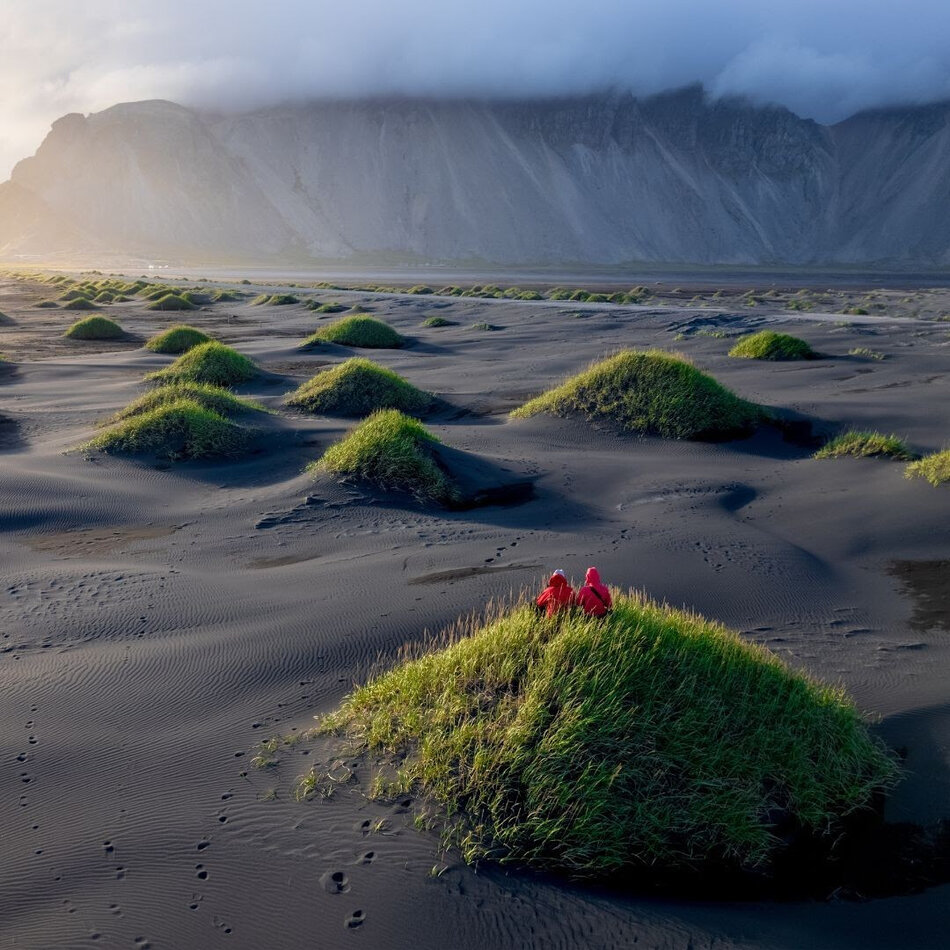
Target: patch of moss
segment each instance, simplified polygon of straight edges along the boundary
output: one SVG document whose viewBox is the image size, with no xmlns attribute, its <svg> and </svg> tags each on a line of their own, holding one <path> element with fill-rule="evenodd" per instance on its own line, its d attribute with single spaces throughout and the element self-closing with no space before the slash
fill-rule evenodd
<svg viewBox="0 0 950 950">
<path fill-rule="evenodd" d="M 399 348 L 406 342 L 394 329 L 384 322 L 372 317 L 364 316 L 353 316 L 340 319 L 323 327 L 302 342 L 301 346 L 311 346 L 326 342 L 349 346 L 371 348 Z"/>
<path fill-rule="evenodd" d="M 868 732 L 847 694 L 791 669 L 768 651 L 697 615 L 656 604 L 636 594 L 616 595 L 612 612 L 602 621 L 571 613 L 540 619 L 532 604 L 523 604 L 453 630 L 447 646 L 406 662 L 355 691 L 319 725 L 374 755 L 392 757 L 395 780 L 376 784 L 370 795 L 421 794 L 428 805 L 442 806 L 431 820 L 468 861 L 492 860 L 585 877 L 602 877 L 630 869 L 687 871 L 732 866 L 763 868 L 783 849 L 771 823 L 779 815 L 832 842 L 846 815 L 868 806 L 876 790 L 893 785 L 898 771 L 892 758 Z"/>
<path fill-rule="evenodd" d="M 807 342 L 791 335 L 765 330 L 740 338 L 729 352 L 729 357 L 776 361 L 809 360 L 819 357 Z"/>
<path fill-rule="evenodd" d="M 627 350 L 597 364 L 558 387 L 530 401 L 511 413 L 516 417 L 527 417 L 544 412 L 562 416 L 578 413 L 592 420 L 612 423 L 627 431 L 681 439 L 720 439 L 749 432 L 768 416 L 764 409 L 740 398 L 681 356 L 655 350 L 645 351 Z"/>
<path fill-rule="evenodd" d="M 206 383 L 216 386 L 230 387 L 246 381 L 257 375 L 258 371 L 253 362 L 241 353 L 219 342 L 212 340 L 194 347 L 181 356 L 167 368 L 148 375 L 147 379 L 162 383 L 183 382 Z"/>
<path fill-rule="evenodd" d="M 320 471 L 367 480 L 388 489 L 408 492 L 422 499 L 450 503 L 455 497 L 456 491 L 450 480 L 433 459 L 430 448 L 440 442 L 421 423 L 393 409 L 377 411 L 361 423 L 342 440 L 329 448 L 320 459 L 308 468 L 312 471 Z"/>
<path fill-rule="evenodd" d="M 850 430 L 832 439 L 815 454 L 816 459 L 836 458 L 846 456 L 859 457 L 887 457 L 898 460 L 909 460 L 915 457 L 909 450 L 904 442 L 895 435 L 886 435 L 876 432 Z"/>
<path fill-rule="evenodd" d="M 83 340 L 114 340 L 124 336 L 124 331 L 117 323 L 102 316 L 91 316 L 77 321 L 68 328 L 64 335 L 70 339 Z"/>
<path fill-rule="evenodd" d="M 920 477 L 928 481 L 931 485 L 936 486 L 950 482 L 950 448 L 939 452 L 931 454 L 909 464 L 905 470 L 905 476 L 909 478 Z"/>
<path fill-rule="evenodd" d="M 413 386 L 395 372 L 364 358 L 352 358 L 337 366 L 319 373 L 302 385 L 286 399 L 287 405 L 315 413 L 324 413 L 354 416 L 363 416 L 381 409 L 395 409 L 404 413 L 417 414 L 425 411 L 432 404 L 433 396 Z"/>
<path fill-rule="evenodd" d="M 96 449 L 109 453 L 141 454 L 151 453 L 176 459 L 230 457 L 239 454 L 248 441 L 248 431 L 192 400 L 182 399 L 174 402 L 161 404 L 150 410 L 127 418 L 82 446 L 85 450 Z"/>
<path fill-rule="evenodd" d="M 146 348 L 155 352 L 165 354 L 183 354 L 194 347 L 211 339 L 208 335 L 196 328 L 183 324 L 178 324 L 153 337 L 145 344 Z"/>
</svg>

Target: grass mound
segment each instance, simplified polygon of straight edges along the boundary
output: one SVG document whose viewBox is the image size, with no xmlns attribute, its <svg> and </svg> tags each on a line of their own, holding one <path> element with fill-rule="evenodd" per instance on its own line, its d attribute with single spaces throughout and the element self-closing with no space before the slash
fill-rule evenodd
<svg viewBox="0 0 950 950">
<path fill-rule="evenodd" d="M 211 339 L 208 335 L 196 328 L 183 324 L 178 324 L 153 337 L 145 344 L 146 348 L 158 353 L 169 354 L 181 354 Z"/>
<path fill-rule="evenodd" d="M 50 300 L 46 300 L 33 304 L 33 307 L 39 309 L 57 309 L 60 305 L 54 301 Z"/>
<path fill-rule="evenodd" d="M 791 335 L 765 330 L 740 338 L 727 354 L 732 357 L 776 361 L 783 361 L 817 359 L 818 355 L 807 342 Z"/>
<path fill-rule="evenodd" d="M 120 338 L 124 336 L 124 331 L 117 323 L 102 316 L 92 316 L 75 322 L 66 330 L 64 335 L 70 339 L 83 340 L 111 340 Z"/>
<path fill-rule="evenodd" d="M 180 399 L 174 402 L 162 404 L 150 410 L 130 417 L 105 431 L 82 447 L 86 449 L 98 449 L 105 452 L 135 454 L 152 453 L 177 459 L 228 457 L 238 454 L 247 442 L 248 432 L 192 399 Z"/>
<path fill-rule="evenodd" d="M 339 313 L 349 309 L 345 304 L 334 302 L 327 302 L 318 305 L 314 308 L 317 312 L 326 314 Z"/>
<path fill-rule="evenodd" d="M 352 476 L 374 482 L 385 488 L 409 492 L 420 498 L 449 503 L 455 496 L 454 486 L 433 459 L 429 449 L 440 442 L 421 423 L 393 409 L 376 411 L 339 442 L 330 447 L 319 460 L 310 466 L 310 470 Z"/>
<path fill-rule="evenodd" d="M 166 369 L 150 374 L 147 379 L 168 383 L 180 382 L 205 383 L 217 386 L 230 387 L 246 381 L 257 375 L 257 369 L 253 362 L 241 353 L 216 341 L 212 340 L 194 347 L 181 356 Z"/>
<path fill-rule="evenodd" d="M 343 415 L 363 416 L 380 409 L 393 409 L 412 414 L 423 412 L 431 405 L 433 397 L 413 386 L 395 372 L 364 358 L 352 358 L 333 368 L 319 373 L 301 386 L 287 398 L 287 405 L 316 413 L 335 413 Z"/>
<path fill-rule="evenodd" d="M 912 460 L 914 456 L 903 441 L 894 435 L 886 435 L 876 432 L 851 430 L 832 439 L 815 454 L 816 459 L 836 458 L 846 456 L 859 457 L 888 457 L 898 460 Z"/>
<path fill-rule="evenodd" d="M 147 309 L 154 311 L 183 311 L 196 309 L 196 305 L 185 297 L 181 295 L 170 293 L 166 293 L 154 300 L 148 305 Z"/>
<path fill-rule="evenodd" d="M 96 309 L 96 305 L 92 303 L 89 299 L 83 296 L 78 296 L 68 301 L 63 304 L 63 309 L 76 311 L 91 310 Z"/>
<path fill-rule="evenodd" d="M 421 325 L 427 328 L 439 328 L 456 325 L 458 324 L 454 321 L 449 320 L 440 316 L 430 316 L 423 321 Z"/>
<path fill-rule="evenodd" d="M 764 409 L 740 398 L 682 357 L 656 350 L 644 351 L 627 350 L 597 364 L 558 387 L 532 400 L 512 412 L 513 417 L 527 417 L 544 412 L 562 416 L 579 413 L 594 421 L 612 422 L 627 431 L 684 439 L 717 439 L 748 432 L 768 416 Z"/>
<path fill-rule="evenodd" d="M 252 305 L 258 306 L 262 305 L 275 306 L 283 306 L 296 304 L 300 302 L 298 297 L 290 294 L 261 294 L 252 301 Z"/>
<path fill-rule="evenodd" d="M 840 818 L 867 805 L 874 790 L 892 784 L 897 769 L 883 748 L 871 738 L 847 695 L 786 667 L 778 658 L 722 626 L 632 595 L 618 596 L 606 621 L 591 621 L 580 614 L 541 620 L 531 605 L 522 605 L 456 632 L 449 647 L 408 662 L 357 690 L 321 722 L 321 730 L 345 735 L 373 753 L 390 755 L 396 770 L 394 783 L 377 783 L 376 794 L 420 793 L 442 805 L 445 837 L 469 862 L 485 859 L 522 864 L 591 878 L 629 869 L 692 870 L 724 864 L 763 867 L 782 845 L 772 826 L 780 821 L 832 836 Z"/>
<path fill-rule="evenodd" d="M 114 423 L 150 412 L 159 407 L 179 402 L 183 400 L 196 403 L 205 409 L 227 418 L 251 411 L 264 411 L 264 407 L 255 401 L 237 396 L 224 388 L 203 383 L 176 383 L 158 387 L 146 393 L 115 414 L 108 422 Z"/>
<path fill-rule="evenodd" d="M 905 470 L 905 476 L 909 478 L 918 477 L 924 478 L 934 486 L 950 482 L 950 448 L 943 451 L 926 456 L 908 465 Z"/>
<path fill-rule="evenodd" d="M 397 348 L 403 345 L 405 341 L 394 329 L 384 322 L 372 317 L 364 316 L 353 316 L 340 319 L 322 328 L 302 342 L 301 346 L 310 346 L 326 342 L 349 346 L 372 348 Z"/>
</svg>

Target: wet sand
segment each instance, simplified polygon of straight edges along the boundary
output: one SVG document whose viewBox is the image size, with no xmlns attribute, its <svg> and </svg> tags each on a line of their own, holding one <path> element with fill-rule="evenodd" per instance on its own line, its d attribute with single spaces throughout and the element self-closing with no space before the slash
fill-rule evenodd
<svg viewBox="0 0 950 950">
<path fill-rule="evenodd" d="M 350 787 L 326 801 L 296 803 L 291 788 L 315 755 L 305 742 L 262 771 L 250 763 L 260 739 L 306 728 L 372 669 L 492 598 L 537 585 L 554 566 L 577 578 L 593 563 L 608 580 L 724 621 L 804 670 L 845 684 L 891 746 L 906 749 L 907 777 L 887 806 L 890 820 L 931 824 L 950 816 L 950 703 L 947 696 L 950 490 L 904 479 L 901 463 L 853 459 L 818 461 L 771 429 L 743 441 L 711 445 L 631 438 L 576 421 L 507 419 L 507 410 L 607 353 L 629 346 L 679 349 L 744 397 L 800 413 L 820 432 L 851 426 L 897 432 L 917 451 L 936 451 L 948 443 L 950 325 L 935 319 L 947 292 L 926 291 L 933 313 L 790 312 L 779 302 L 740 308 L 728 297 L 642 308 L 300 291 L 307 296 L 366 305 L 413 341 L 405 350 L 365 352 L 450 404 L 428 423 L 446 443 L 535 482 L 535 498 L 520 505 L 447 512 L 302 472 L 351 423 L 281 412 L 264 418 L 257 453 L 237 462 L 177 465 L 68 453 L 102 419 L 141 393 L 143 374 L 170 362 L 139 347 L 150 334 L 183 318 L 252 356 L 270 375 L 239 389 L 278 410 L 282 395 L 322 367 L 354 352 L 335 345 L 304 353 L 294 345 L 323 321 L 304 308 L 225 303 L 188 314 L 149 313 L 140 303 L 105 307 L 135 338 L 106 345 L 65 341 L 58 334 L 81 313 L 33 308 L 50 289 L 0 279 L 0 350 L 17 364 L 0 377 L 3 596 L 0 602 L 0 811 L 5 843 L 0 875 L 0 946 L 169 948 L 430 947 L 894 948 L 942 946 L 950 887 L 872 901 L 698 902 L 579 886 L 491 868 L 470 869 L 411 826 L 414 803 L 372 804 Z M 728 359 L 730 336 L 764 325 L 798 333 L 829 358 L 807 363 L 773 364 Z M 419 326 L 432 313 L 458 323 L 439 330 Z M 885 353 L 883 361 L 847 356 L 857 346 Z"/>
</svg>

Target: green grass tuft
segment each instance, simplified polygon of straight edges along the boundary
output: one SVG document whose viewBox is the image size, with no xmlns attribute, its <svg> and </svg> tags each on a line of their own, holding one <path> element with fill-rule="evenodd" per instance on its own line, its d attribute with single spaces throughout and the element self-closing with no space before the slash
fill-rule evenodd
<svg viewBox="0 0 950 950">
<path fill-rule="evenodd" d="M 345 310 L 349 309 L 346 305 L 336 302 L 326 302 L 316 307 L 316 312 L 328 314 L 345 312 Z"/>
<path fill-rule="evenodd" d="M 950 448 L 943 451 L 931 454 L 909 464 L 905 470 L 905 476 L 909 478 L 918 477 L 924 478 L 934 486 L 950 482 Z"/>
<path fill-rule="evenodd" d="M 182 399 L 174 402 L 161 404 L 150 410 L 127 418 L 82 446 L 85 450 L 96 449 L 109 453 L 139 454 L 151 453 L 176 459 L 230 457 L 239 454 L 248 441 L 248 432 L 194 400 Z"/>
<path fill-rule="evenodd" d="M 264 407 L 256 401 L 237 396 L 225 388 L 204 383 L 175 383 L 158 387 L 144 394 L 109 419 L 110 424 L 150 412 L 158 407 L 182 401 L 195 402 L 203 408 L 227 418 L 253 411 L 265 411 Z"/>
<path fill-rule="evenodd" d="M 882 352 L 873 350 L 866 347 L 857 347 L 849 350 L 847 355 L 851 356 L 879 361 L 886 359 L 886 354 Z"/>
<path fill-rule="evenodd" d="M 434 294 L 434 289 L 426 285 L 414 285 L 407 290 L 406 293 L 416 295 L 425 295 Z"/>
<path fill-rule="evenodd" d="M 730 357 L 775 361 L 783 361 L 816 359 L 817 355 L 805 341 L 787 334 L 765 330 L 740 338 L 728 353 Z"/>
<path fill-rule="evenodd" d="M 96 309 L 96 305 L 92 303 L 89 299 L 83 296 L 78 296 L 63 304 L 63 309 L 75 311 L 83 311 Z"/>
<path fill-rule="evenodd" d="M 303 341 L 301 346 L 311 346 L 326 342 L 349 346 L 371 348 L 399 348 L 406 342 L 394 329 L 384 322 L 368 316 L 357 315 L 340 319 L 323 327 Z"/>
<path fill-rule="evenodd" d="M 252 361 L 242 354 L 214 340 L 198 345 L 181 356 L 167 368 L 149 375 L 145 378 L 165 383 L 181 382 L 206 383 L 216 386 L 230 387 L 246 381 L 257 375 L 258 370 Z"/>
<path fill-rule="evenodd" d="M 148 349 L 161 354 L 183 354 L 194 347 L 211 339 L 208 335 L 196 328 L 183 324 L 178 324 L 151 338 L 144 346 Z"/>
<path fill-rule="evenodd" d="M 291 294 L 261 294 L 252 301 L 252 305 L 258 306 L 262 305 L 275 306 L 283 306 L 296 304 L 300 302 L 299 298 Z"/>
<path fill-rule="evenodd" d="M 430 449 L 440 441 L 428 432 L 422 424 L 396 410 L 389 409 L 376 412 L 357 426 L 343 439 L 329 448 L 319 460 L 308 467 L 312 471 L 321 471 L 368 480 L 388 489 L 409 492 L 418 497 L 447 503 L 456 497 L 454 486 L 432 458 Z"/>
<path fill-rule="evenodd" d="M 594 421 L 612 422 L 627 431 L 681 439 L 717 439 L 748 432 L 768 416 L 764 409 L 740 398 L 682 357 L 656 350 L 644 351 L 627 350 L 601 362 L 512 412 L 514 417 L 527 417 L 544 412 L 562 416 L 579 413 Z"/>
<path fill-rule="evenodd" d="M 166 293 L 154 300 L 148 305 L 147 309 L 154 311 L 183 311 L 196 309 L 195 304 L 183 296 L 176 294 Z"/>
<path fill-rule="evenodd" d="M 76 321 L 66 330 L 64 335 L 70 339 L 83 340 L 112 340 L 124 337 L 124 330 L 115 322 L 102 316 L 92 316 Z"/>
<path fill-rule="evenodd" d="M 395 372 L 364 358 L 352 358 L 337 366 L 319 373 L 302 385 L 286 399 L 286 405 L 315 413 L 325 413 L 355 416 L 364 416 L 381 409 L 395 409 L 404 413 L 417 414 L 425 411 L 433 402 L 432 396 L 414 387 Z"/>
<path fill-rule="evenodd" d="M 879 742 L 870 736 L 846 693 L 787 668 L 777 657 L 714 622 L 631 595 L 618 595 L 608 619 L 596 622 L 576 613 L 543 620 L 527 603 L 455 631 L 450 646 L 409 661 L 352 693 L 319 727 L 340 734 L 377 756 L 389 756 L 396 771 L 393 783 L 377 785 L 377 794 L 421 793 L 439 805 L 444 837 L 470 862 L 491 860 L 598 878 L 626 869 L 691 870 L 725 864 L 764 867 L 782 846 L 769 823 L 787 817 L 831 839 L 844 816 L 868 805 L 874 791 L 895 782 L 897 767 Z"/>
<path fill-rule="evenodd" d="M 906 461 L 915 457 L 900 438 L 894 435 L 886 435 L 876 432 L 851 430 L 832 439 L 815 454 L 816 459 L 836 458 L 850 456 L 859 458 L 881 456 Z"/>
<path fill-rule="evenodd" d="M 482 331 L 496 331 L 504 328 L 487 322 L 476 322 L 471 325 L 471 329 Z"/>
<path fill-rule="evenodd" d="M 423 321 L 421 325 L 427 328 L 439 328 L 456 325 L 458 324 L 454 321 L 449 320 L 440 316 L 430 316 Z"/>
</svg>

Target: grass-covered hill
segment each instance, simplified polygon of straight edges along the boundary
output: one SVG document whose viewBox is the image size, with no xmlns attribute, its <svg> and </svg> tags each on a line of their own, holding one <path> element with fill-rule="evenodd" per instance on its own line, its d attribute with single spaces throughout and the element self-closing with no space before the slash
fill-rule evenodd
<svg viewBox="0 0 950 950">
<path fill-rule="evenodd" d="M 239 455 L 248 443 L 250 432 L 193 399 L 181 398 L 170 402 L 162 402 L 147 410 L 130 415 L 104 431 L 81 447 L 85 450 L 97 449 L 107 453 L 130 454 L 152 454 L 177 460 L 227 458 Z"/>
<path fill-rule="evenodd" d="M 175 382 L 205 383 L 215 386 L 230 387 L 247 381 L 258 375 L 258 369 L 250 359 L 237 351 L 219 342 L 211 340 L 191 348 L 165 369 L 149 374 L 148 380 L 162 384 Z"/>
<path fill-rule="evenodd" d="M 315 472 L 321 471 L 368 481 L 387 489 L 407 492 L 421 499 L 450 504 L 457 498 L 457 489 L 435 460 L 433 450 L 440 442 L 421 423 L 394 409 L 376 411 L 340 441 L 331 446 L 310 469 Z"/>
<path fill-rule="evenodd" d="M 893 782 L 897 770 L 890 756 L 869 734 L 848 696 L 791 669 L 774 656 L 719 625 L 632 595 L 619 597 L 605 622 L 573 614 L 542 620 L 530 604 L 517 606 L 459 633 L 448 646 L 405 663 L 356 690 L 320 727 L 391 763 L 393 781 L 377 783 L 372 793 L 385 796 L 415 792 L 439 807 L 434 820 L 447 842 L 460 848 L 466 860 L 509 862 L 586 877 L 608 876 L 624 869 L 678 871 L 723 867 L 766 868 L 782 847 L 775 825 L 794 826 L 833 841 L 843 817 L 868 805 L 874 791 Z"/>
<path fill-rule="evenodd" d="M 321 328 L 303 341 L 300 346 L 307 347 L 327 343 L 356 347 L 373 348 L 397 348 L 404 345 L 405 339 L 386 323 L 375 318 L 363 315 L 354 315 L 337 320 Z"/>
<path fill-rule="evenodd" d="M 348 416 L 364 416 L 380 409 L 396 409 L 404 413 L 417 414 L 425 411 L 433 404 L 433 397 L 415 387 L 393 371 L 364 358 L 352 358 L 330 369 L 322 371 L 303 384 L 287 398 L 287 405 L 310 412 L 336 414 Z"/>
<path fill-rule="evenodd" d="M 184 353 L 202 343 L 208 342 L 211 338 L 201 330 L 185 324 L 177 324 L 158 334 L 149 339 L 145 345 L 146 348 L 158 353 L 177 355 Z"/>
<path fill-rule="evenodd" d="M 196 403 L 203 408 L 224 417 L 229 418 L 253 411 L 264 411 L 264 407 L 256 401 L 235 395 L 227 389 L 205 383 L 182 382 L 159 386 L 147 392 L 114 415 L 108 421 L 113 423 L 150 412 L 158 408 L 185 400 Z"/>
<path fill-rule="evenodd" d="M 594 421 L 614 424 L 625 431 L 682 439 L 719 439 L 747 433 L 768 416 L 764 409 L 740 398 L 681 356 L 656 350 L 645 351 L 627 350 L 592 366 L 560 386 L 541 395 L 511 413 L 516 417 L 526 417 L 545 412 L 560 416 L 580 415 Z"/>
<path fill-rule="evenodd" d="M 815 359 L 819 356 L 806 341 L 790 335 L 773 331 L 764 330 L 740 338 L 729 351 L 730 357 L 775 361 L 787 361 Z"/>
<path fill-rule="evenodd" d="M 122 338 L 125 334 L 121 326 L 107 318 L 98 315 L 88 317 L 75 322 L 66 330 L 64 335 L 68 338 L 76 340 L 113 340 Z"/>
</svg>

